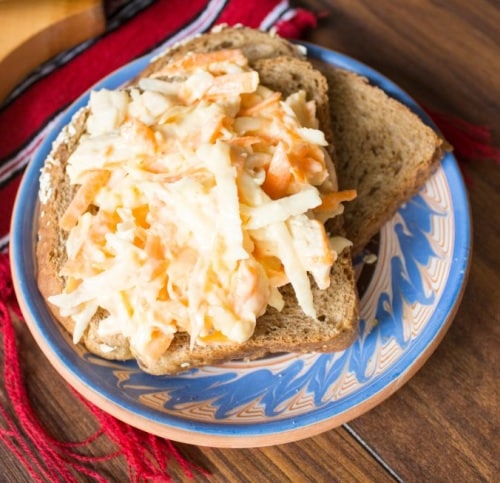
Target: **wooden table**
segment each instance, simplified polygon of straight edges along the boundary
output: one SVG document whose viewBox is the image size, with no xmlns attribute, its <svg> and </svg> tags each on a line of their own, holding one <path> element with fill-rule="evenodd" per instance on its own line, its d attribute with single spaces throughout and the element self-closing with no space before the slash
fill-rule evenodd
<svg viewBox="0 0 500 483">
<path fill-rule="evenodd" d="M 259 449 L 213 449 L 177 444 L 180 453 L 212 473 L 211 481 L 482 481 L 498 481 L 500 470 L 498 391 L 500 307 L 500 258 L 498 254 L 500 217 L 500 170 L 492 161 L 469 161 L 464 167 L 467 176 L 474 229 L 474 250 L 468 285 L 450 330 L 431 358 L 409 383 L 376 408 L 348 424 L 315 437 L 294 443 Z M 491 128 L 494 144 L 500 147 L 500 6 L 486 0 L 413 1 L 409 2 L 332 0 L 307 0 L 301 5 L 323 13 L 318 28 L 308 34 L 307 40 L 339 51 L 363 61 L 388 76 L 424 105 Z M 37 412 L 56 437 L 66 440 L 86 438 L 94 426 L 88 419 L 78 417 L 81 407 L 38 349 L 24 326 L 19 325 L 18 330 L 26 381 Z M 28 481 L 26 474 L 17 466 L 15 457 L 0 444 L 0 481 Z M 127 472 L 122 460 L 116 459 L 99 466 L 110 481 L 127 481 Z M 95 443 L 95 452 L 109 451 L 109 444 L 104 440 Z M 173 464 L 172 473 L 177 482 L 185 478 L 181 469 Z M 73 424 L 65 424 L 60 414 L 70 414 Z M 205 477 L 197 474 L 196 481 L 206 481 Z"/>
</svg>

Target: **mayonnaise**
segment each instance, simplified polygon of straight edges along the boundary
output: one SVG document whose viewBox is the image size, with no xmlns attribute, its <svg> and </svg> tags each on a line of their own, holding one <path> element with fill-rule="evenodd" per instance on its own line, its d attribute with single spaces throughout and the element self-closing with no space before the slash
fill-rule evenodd
<svg viewBox="0 0 500 483">
<path fill-rule="evenodd" d="M 50 297 L 50 302 L 75 321 L 74 342 L 78 342 L 98 308 L 108 314 L 98 327 L 102 335 L 121 334 L 128 338 L 135 352 L 150 361 L 159 358 L 168 348 L 176 331 L 189 332 L 192 345 L 246 341 L 253 333 L 257 319 L 271 306 L 281 311 L 284 302 L 277 288 L 290 282 L 306 316 L 316 317 L 308 273 L 321 288 L 328 288 L 330 269 L 336 258 L 335 244 L 329 243 L 323 224 L 317 221 L 313 210 L 322 204 L 323 195 L 333 188 L 328 183 L 328 159 L 325 136 L 318 128 L 314 106 L 301 91 L 283 100 L 280 94 L 260 85 L 258 73 L 251 69 L 240 51 L 224 51 L 214 54 L 197 54 L 174 62 L 151 78 L 142 79 L 137 87 L 115 91 L 101 90 L 91 94 L 86 132 L 68 161 L 67 170 L 71 183 L 80 186 L 65 215 L 68 259 L 60 273 L 68 280 L 63 293 Z"/>
</svg>

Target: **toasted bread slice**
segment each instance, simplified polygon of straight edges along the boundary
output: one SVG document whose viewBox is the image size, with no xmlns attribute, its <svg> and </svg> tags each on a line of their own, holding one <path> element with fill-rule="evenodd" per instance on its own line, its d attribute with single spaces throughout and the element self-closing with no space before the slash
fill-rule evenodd
<svg viewBox="0 0 500 483">
<path fill-rule="evenodd" d="M 317 313 L 317 319 L 306 317 L 297 302 L 291 287 L 287 286 L 281 290 L 286 302 L 285 307 L 281 312 L 271 309 L 258 319 L 254 334 L 247 342 L 190 347 L 189 335 L 178 332 L 168 350 L 156 361 L 142 360 L 131 350 L 128 340 L 121 336 L 103 337 L 99 335 L 98 326 L 104 315 L 98 310 L 82 339 L 89 351 L 106 358 L 122 360 L 136 357 L 143 370 L 153 374 L 172 374 L 189 368 L 241 358 L 252 359 L 276 352 L 333 351 L 345 349 L 355 340 L 358 330 L 358 300 L 352 263 L 349 249 L 345 249 L 332 268 L 330 289 L 319 290 L 312 283 L 314 302 Z M 58 273 L 66 258 L 65 249 L 66 235 L 58 228 L 59 220 L 72 198 L 74 191 L 69 185 L 65 170 L 66 163 L 84 131 L 87 112 L 83 110 L 76 115 L 72 124 L 56 144 L 44 168 L 42 180 L 41 208 L 37 254 L 39 270 L 38 275 L 38 284 L 45 298 L 61 292 L 66 282 Z M 251 32 L 247 29 L 237 29 L 238 34 L 244 32 L 243 39 L 251 48 L 266 53 L 261 59 L 254 53 L 252 59 L 253 66 L 259 73 L 263 84 L 286 95 L 301 89 L 305 90 L 308 98 L 316 101 L 320 126 L 329 140 L 331 136 L 328 100 L 328 86 L 323 76 L 298 55 L 292 56 L 280 56 L 270 61 L 267 54 L 276 53 L 274 48 L 260 49 L 250 42 Z M 69 332 L 73 332 L 74 324 L 71 319 L 60 316 L 57 307 L 52 306 L 54 314 Z M 273 44 L 288 45 L 280 39 L 263 34 Z M 193 41 L 204 46 L 213 44 L 198 37 Z M 227 39 L 218 46 L 228 48 Z M 295 53 L 295 48 L 289 44 L 290 52 Z M 229 47 L 242 47 L 233 43 Z M 162 64 L 157 63 L 155 69 L 159 69 Z M 261 32 L 254 34 L 261 39 Z M 224 30 L 224 38 L 229 33 Z"/>
<path fill-rule="evenodd" d="M 389 96 L 379 88 L 370 84 L 367 79 L 354 73 L 335 68 L 318 62 L 313 63 L 328 78 L 331 117 L 334 139 L 336 166 L 340 189 L 356 189 L 358 195 L 356 199 L 345 205 L 344 226 L 348 238 L 353 242 L 352 253 L 357 254 L 395 213 L 401 205 L 417 193 L 438 166 L 444 154 L 450 147 L 435 131 L 423 123 L 420 118 L 404 105 Z"/>
</svg>

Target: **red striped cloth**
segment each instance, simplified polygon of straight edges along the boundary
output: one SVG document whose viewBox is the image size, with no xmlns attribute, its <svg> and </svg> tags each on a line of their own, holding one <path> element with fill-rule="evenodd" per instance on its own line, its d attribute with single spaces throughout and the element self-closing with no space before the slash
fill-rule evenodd
<svg viewBox="0 0 500 483">
<path fill-rule="evenodd" d="M 105 413 L 88 402 L 81 400 L 101 425 L 101 431 L 78 443 L 57 441 L 36 417 L 23 384 L 22 371 L 11 312 L 18 312 L 12 288 L 7 254 L 10 218 L 15 197 L 24 169 L 60 115 L 71 102 L 103 77 L 137 57 L 172 44 L 188 36 L 208 30 L 216 24 L 241 24 L 265 30 L 275 27 L 283 36 L 292 37 L 298 36 L 304 28 L 314 26 L 316 19 L 309 11 L 291 8 L 287 1 L 263 0 L 256 2 L 245 0 L 158 0 L 108 1 L 108 29 L 102 36 L 61 54 L 32 74 L 12 92 L 10 96 L 0 107 L 0 198 L 2 202 L 0 222 L 0 330 L 4 360 L 3 369 L 5 392 L 12 408 L 0 407 L 0 442 L 12 452 L 34 481 L 76 481 L 76 474 L 85 475 L 97 481 L 107 481 L 94 466 L 100 462 L 120 457 L 125 459 L 131 481 L 169 481 L 168 465 L 175 460 L 183 468 L 186 476 L 193 476 L 193 472 L 205 473 L 181 456 L 172 442 L 137 430 Z M 117 452 L 99 457 L 92 456 L 89 448 L 98 437 L 107 437 L 116 444 Z"/>
</svg>

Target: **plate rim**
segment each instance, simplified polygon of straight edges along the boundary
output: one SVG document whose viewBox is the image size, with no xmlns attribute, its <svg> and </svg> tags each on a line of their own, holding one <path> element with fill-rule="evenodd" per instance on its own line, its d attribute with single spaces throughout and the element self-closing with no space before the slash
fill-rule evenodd
<svg viewBox="0 0 500 483">
<path fill-rule="evenodd" d="M 401 387 L 420 369 L 437 347 L 446 333 L 460 304 L 466 285 L 471 259 L 471 236 L 472 226 L 467 192 L 456 161 L 452 154 L 448 152 L 442 163 L 446 179 L 449 184 L 451 176 L 455 190 L 452 194 L 452 209 L 455 214 L 458 208 L 466 212 L 461 215 L 461 238 L 457 236 L 453 245 L 454 257 L 459 248 L 466 261 L 460 266 L 461 276 L 456 276 L 459 270 L 458 263 L 451 266 L 447 281 L 455 274 L 453 288 L 448 283 L 441 296 L 439 305 L 445 303 L 445 314 L 411 364 L 398 374 L 392 374 L 393 370 L 386 371 L 378 381 L 389 378 L 388 382 L 379 384 L 380 388 L 356 404 L 332 416 L 298 426 L 283 427 L 287 419 L 264 422 L 249 426 L 239 423 L 204 422 L 175 418 L 148 407 L 140 414 L 133 412 L 133 417 L 140 421 L 128 421 L 133 408 L 126 402 L 119 403 L 91 385 L 73 368 L 68 367 L 44 336 L 32 308 L 24 298 L 25 290 L 21 248 L 23 235 L 19 222 L 27 203 L 25 193 L 38 187 L 37 164 L 32 161 L 25 171 L 14 206 L 11 224 L 11 242 L 10 257 L 15 292 L 29 328 L 45 355 L 67 382 L 95 404 L 119 419 L 149 432 L 178 441 L 214 447 L 255 447 L 290 442 L 315 435 L 351 420 L 363 414 L 386 399 Z M 308 54 L 340 67 L 349 69 L 368 77 L 386 92 L 404 103 L 428 124 L 436 129 L 435 125 L 413 98 L 381 73 L 363 63 L 344 54 L 313 44 L 301 42 L 308 49 Z M 125 80 L 145 67 L 151 58 L 149 54 L 125 65 L 108 75 L 81 96 L 64 111 L 38 149 L 34 159 L 47 149 L 62 128 L 76 111 L 86 103 L 91 90 L 116 82 L 119 86 L 118 78 Z M 315 415 L 322 412 L 320 407 L 311 412 Z"/>
</svg>

